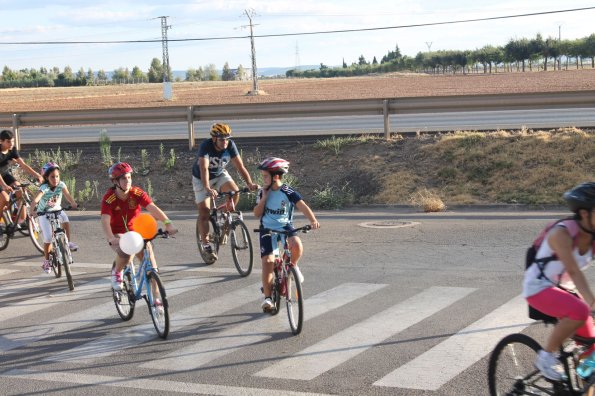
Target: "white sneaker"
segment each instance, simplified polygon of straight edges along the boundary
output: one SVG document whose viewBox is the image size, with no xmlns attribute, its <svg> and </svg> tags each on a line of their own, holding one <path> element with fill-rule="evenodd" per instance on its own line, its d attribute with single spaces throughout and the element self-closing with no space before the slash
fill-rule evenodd
<svg viewBox="0 0 595 396">
<path fill-rule="evenodd" d="M 535 367 L 540 370 L 541 374 L 545 377 L 551 380 L 556 381 L 566 380 L 567 378 L 561 363 L 553 354 L 543 350 L 538 351 L 538 356 L 534 363 Z"/>
<path fill-rule="evenodd" d="M 271 310 L 274 309 L 274 304 L 271 298 L 270 297 L 266 297 L 261 305 L 261 308 L 265 311 Z"/>
<path fill-rule="evenodd" d="M 77 251 L 79 248 L 77 244 L 73 242 L 69 241 L 68 246 L 69 244 L 69 249 L 72 251 Z"/>
<path fill-rule="evenodd" d="M 297 274 L 300 284 L 303 284 L 304 282 L 304 277 L 301 272 L 298 266 L 296 265 L 294 265 L 294 268 Z"/>
</svg>

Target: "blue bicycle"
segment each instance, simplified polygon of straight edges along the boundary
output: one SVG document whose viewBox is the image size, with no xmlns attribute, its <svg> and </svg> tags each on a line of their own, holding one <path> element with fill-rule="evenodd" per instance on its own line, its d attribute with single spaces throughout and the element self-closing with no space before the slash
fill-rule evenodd
<svg viewBox="0 0 595 396">
<path fill-rule="evenodd" d="M 164 286 L 158 274 L 158 269 L 153 266 L 149 249 L 150 241 L 159 236 L 163 238 L 169 238 L 169 234 L 160 228 L 154 238 L 144 240 L 143 256 L 142 261 L 138 264 L 138 256 L 135 256 L 133 261 L 124 268 L 123 277 L 122 290 L 113 290 L 113 297 L 118 314 L 124 321 L 128 321 L 133 317 L 136 301 L 144 298 L 147 303 L 148 307 L 156 332 L 161 338 L 165 339 L 169 332 L 169 320 L 168 303 Z"/>
</svg>

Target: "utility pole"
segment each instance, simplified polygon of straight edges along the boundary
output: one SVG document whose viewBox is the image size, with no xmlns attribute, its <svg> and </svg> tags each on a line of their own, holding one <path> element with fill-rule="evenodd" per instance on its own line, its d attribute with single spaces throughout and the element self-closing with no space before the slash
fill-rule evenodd
<svg viewBox="0 0 595 396">
<path fill-rule="evenodd" d="M 428 52 L 431 52 L 431 47 L 433 43 L 434 42 L 425 42 L 425 43 L 428 48 Z"/>
<path fill-rule="evenodd" d="M 162 51 L 163 73 L 163 98 L 166 100 L 171 100 L 173 92 L 172 91 L 172 85 L 169 77 L 171 72 L 169 61 L 168 46 L 167 30 L 171 29 L 171 25 L 167 25 L 167 20 L 168 16 L 160 16 L 161 21 L 162 41 Z"/>
<path fill-rule="evenodd" d="M 560 52 L 561 40 L 561 25 L 558 25 L 559 29 L 559 40 L 558 38 L 559 44 L 558 43 L 559 49 Z M 561 70 L 561 54 L 559 54 L 558 57 L 558 70 Z"/>
<path fill-rule="evenodd" d="M 300 59 L 298 42 L 296 41 L 295 59 L 295 70 L 296 72 L 299 71 L 300 65 Z"/>
<path fill-rule="evenodd" d="M 253 16 L 254 17 L 255 13 L 253 9 L 245 10 L 244 15 L 248 16 L 249 22 L 250 31 L 251 47 L 252 73 L 253 85 L 253 90 L 248 94 L 253 95 L 259 95 L 257 72 L 256 60 L 254 39 L 253 30 L 253 26 L 255 26 L 252 21 Z"/>
</svg>

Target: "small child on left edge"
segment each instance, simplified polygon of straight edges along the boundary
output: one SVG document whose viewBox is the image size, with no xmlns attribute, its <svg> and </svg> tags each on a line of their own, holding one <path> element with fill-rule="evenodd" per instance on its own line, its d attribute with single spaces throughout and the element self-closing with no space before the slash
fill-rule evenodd
<svg viewBox="0 0 595 396">
<path fill-rule="evenodd" d="M 42 174 L 44 181 L 40 187 L 40 191 L 34 199 L 30 207 L 31 217 L 37 213 L 58 211 L 62 209 L 61 204 L 62 194 L 70 204 L 73 209 L 77 209 L 77 204 L 70 194 L 64 182 L 60 181 L 60 167 L 56 163 L 48 162 L 42 168 Z M 42 264 L 42 269 L 48 274 L 51 270 L 51 265 L 49 259 L 49 255 L 51 248 L 52 231 L 50 221 L 44 216 L 39 216 L 39 223 L 42 233 L 44 241 L 44 260 Z M 68 240 L 70 241 L 70 228 L 68 216 L 63 210 L 59 215 L 62 225 L 66 233 Z M 69 241 L 69 246 L 70 250 L 74 251 L 79 248 L 75 243 Z"/>
</svg>

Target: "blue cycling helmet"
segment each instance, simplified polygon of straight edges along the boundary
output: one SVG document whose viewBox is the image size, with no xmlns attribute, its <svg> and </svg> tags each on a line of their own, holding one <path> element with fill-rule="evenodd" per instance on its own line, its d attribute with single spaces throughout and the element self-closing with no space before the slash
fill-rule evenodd
<svg viewBox="0 0 595 396">
<path fill-rule="evenodd" d="M 41 172 L 43 176 L 47 178 L 47 175 L 52 171 L 56 169 L 60 170 L 60 166 L 57 164 L 53 162 L 48 162 L 44 165 L 43 166 Z"/>
</svg>

